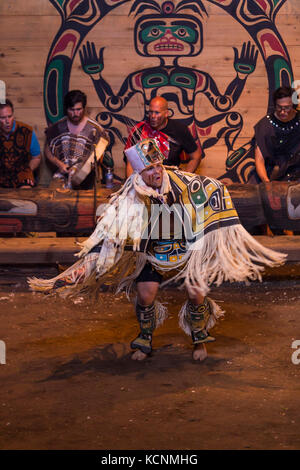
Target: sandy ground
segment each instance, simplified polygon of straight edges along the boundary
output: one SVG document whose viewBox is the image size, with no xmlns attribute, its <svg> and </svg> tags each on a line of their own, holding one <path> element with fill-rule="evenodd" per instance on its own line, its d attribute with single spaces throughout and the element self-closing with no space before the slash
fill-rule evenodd
<svg viewBox="0 0 300 470">
<path fill-rule="evenodd" d="M 176 288 L 162 290 L 159 297 L 168 306 L 170 318 L 155 333 L 153 355 L 143 363 L 131 361 L 129 343 L 136 335 L 138 330 L 132 306 L 123 295 L 104 292 L 95 304 L 87 302 L 80 297 L 73 302 L 29 292 L 25 286 L 26 271 L 20 271 L 18 276 L 10 274 L 10 268 L 2 268 L 0 288 L 0 339 L 6 343 L 6 364 L 0 364 L 1 393 L 0 398 L 0 449 L 7 449 L 195 449 L 300 449 L 300 365 L 292 363 L 292 354 L 300 358 L 291 346 L 294 340 L 300 340 L 299 313 L 300 309 L 299 270 L 296 266 L 285 273 L 266 277 L 263 283 L 256 282 L 248 286 L 238 284 L 226 285 L 212 290 L 211 295 L 227 313 L 212 332 L 217 341 L 208 345 L 209 356 L 202 364 L 191 360 L 192 349 L 190 339 L 179 329 L 177 315 L 184 298 L 184 293 Z"/>
</svg>

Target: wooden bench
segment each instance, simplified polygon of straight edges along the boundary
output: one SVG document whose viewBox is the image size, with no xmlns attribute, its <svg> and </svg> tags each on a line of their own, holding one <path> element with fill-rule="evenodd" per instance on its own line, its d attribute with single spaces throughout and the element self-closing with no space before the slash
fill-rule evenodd
<svg viewBox="0 0 300 470">
<path fill-rule="evenodd" d="M 11 238 L 0 238 L 0 265 L 14 265 L 61 264 L 71 264 L 77 260 L 74 256 L 80 249 L 77 242 L 83 242 L 86 238 L 68 237 L 15 237 Z M 287 262 L 296 262 L 300 261 L 300 236 L 277 236 L 273 237 L 265 236 L 255 236 L 255 239 L 265 246 L 274 250 L 288 254 Z"/>
</svg>

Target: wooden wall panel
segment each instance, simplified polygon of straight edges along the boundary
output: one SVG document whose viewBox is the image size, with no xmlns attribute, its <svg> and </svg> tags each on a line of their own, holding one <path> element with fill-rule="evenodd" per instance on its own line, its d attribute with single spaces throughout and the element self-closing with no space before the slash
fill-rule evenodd
<svg viewBox="0 0 300 470">
<path fill-rule="evenodd" d="M 18 16 L 20 15 L 33 16 L 54 15 L 56 11 L 53 6 L 50 4 L 49 0 L 28 0 L 24 1 L 20 0 L 15 0 L 11 1 L 4 1 L 0 2 L 0 15 L 7 15 Z"/>
<path fill-rule="evenodd" d="M 43 87 L 45 67 L 52 42 L 61 25 L 61 18 L 49 0 L 14 0 L 14 2 L 0 2 L 0 25 L 1 31 L 0 56 L 0 79 L 6 81 L 8 97 L 15 103 L 16 117 L 35 126 L 41 145 L 43 145 L 46 122 L 43 104 Z M 178 64 L 208 73 L 215 81 L 222 94 L 236 75 L 233 64 L 234 56 L 233 47 L 241 49 L 243 42 L 251 39 L 244 27 L 231 17 L 221 8 L 203 0 L 209 15 L 203 22 L 203 50 L 199 56 L 179 59 Z M 127 76 L 132 72 L 158 65 L 159 59 L 138 56 L 134 48 L 133 31 L 136 18 L 128 15 L 131 3 L 117 8 L 88 33 L 81 46 L 88 41 L 95 42 L 96 48 L 105 47 L 103 76 L 116 94 Z M 243 127 L 235 145 L 235 149 L 247 142 L 253 135 L 253 126 L 266 112 L 268 101 L 268 78 L 263 60 L 259 55 L 255 71 L 248 78 L 242 94 L 237 103 L 232 109 L 243 116 Z M 300 5 L 299 0 L 286 0 L 276 18 L 276 25 L 290 56 L 295 80 L 300 79 L 300 37 L 299 33 Z M 70 88 L 79 88 L 87 92 L 89 111 L 92 117 L 105 110 L 99 99 L 91 79 L 82 71 L 79 54 L 75 55 L 70 80 Z M 214 147 L 208 149 L 200 171 L 216 177 L 224 173 L 227 149 L 223 141 L 219 141 Z M 143 116 L 144 105 L 142 95 L 135 95 L 121 112 L 137 120 Z M 195 117 L 202 119 L 212 116 L 216 113 L 204 95 L 198 95 L 195 101 Z M 122 144 L 118 141 L 114 150 L 114 156 L 117 173 L 123 176 Z"/>
</svg>

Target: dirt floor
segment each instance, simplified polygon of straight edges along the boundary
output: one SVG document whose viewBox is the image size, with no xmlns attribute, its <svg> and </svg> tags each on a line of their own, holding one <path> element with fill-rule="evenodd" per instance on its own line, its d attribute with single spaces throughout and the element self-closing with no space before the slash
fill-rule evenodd
<svg viewBox="0 0 300 470">
<path fill-rule="evenodd" d="M 183 292 L 175 288 L 162 290 L 160 298 L 169 308 L 169 318 L 155 333 L 153 355 L 143 363 L 131 361 L 129 343 L 137 334 L 137 325 L 132 307 L 125 296 L 104 292 L 96 304 L 84 302 L 81 296 L 73 302 L 29 292 L 25 286 L 26 271 L 21 270 L 18 276 L 11 274 L 10 268 L 2 268 L 0 287 L 0 339 L 6 343 L 6 364 L 0 364 L 1 391 L 0 400 L 0 449 L 153 449 L 300 449 L 300 365 L 292 363 L 292 356 L 300 358 L 291 346 L 294 340 L 300 340 L 299 314 L 300 310 L 299 274 L 300 268 L 296 266 L 265 277 L 263 283 L 254 282 L 249 286 L 234 284 L 212 289 L 211 295 L 227 313 L 211 333 L 218 339 L 208 346 L 209 357 L 202 363 L 197 363 L 191 359 L 192 350 L 190 340 L 178 327 L 177 315 L 184 298 Z M 44 269 L 44 275 L 52 275 Z"/>
</svg>

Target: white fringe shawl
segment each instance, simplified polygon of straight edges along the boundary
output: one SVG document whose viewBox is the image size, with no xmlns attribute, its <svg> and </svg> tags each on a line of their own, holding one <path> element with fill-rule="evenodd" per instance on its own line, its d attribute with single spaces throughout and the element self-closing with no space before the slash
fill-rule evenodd
<svg viewBox="0 0 300 470">
<path fill-rule="evenodd" d="M 46 280 L 34 277 L 27 280 L 32 291 L 45 291 L 50 292 L 56 282 L 67 277 L 71 287 L 61 289 L 59 293 L 64 296 L 76 294 L 81 285 L 87 286 L 107 273 L 119 263 L 123 255 L 126 242 L 131 240 L 133 247 L 133 251 L 137 251 L 139 248 L 143 230 L 148 221 L 145 198 L 153 197 L 162 202 L 166 202 L 166 197 L 170 190 L 170 181 L 166 171 L 163 167 L 163 180 L 160 193 L 145 184 L 141 176 L 135 173 L 130 176 L 120 190 L 114 194 L 99 218 L 95 230 L 89 238 L 80 244 L 81 250 L 76 256 L 82 258 L 65 271 L 54 278 Z M 146 262 L 145 256 L 139 253 L 138 258 L 142 262 L 137 264 L 135 271 L 135 278 L 143 268 Z M 102 242 L 101 249 L 98 253 L 90 252 L 93 248 Z"/>
<path fill-rule="evenodd" d="M 111 264 L 106 262 L 107 256 L 113 257 L 114 248 L 117 247 L 123 248 L 127 240 L 131 240 L 133 244 L 133 251 L 138 251 L 144 226 L 148 221 L 144 218 L 146 209 L 144 202 L 146 197 L 158 198 L 161 202 L 165 202 L 167 195 L 170 190 L 170 184 L 168 175 L 165 169 L 163 169 L 163 181 L 160 193 L 146 185 L 140 175 L 135 173 L 129 177 L 124 186 L 117 192 L 112 197 L 107 208 L 101 216 L 93 233 L 86 241 L 81 244 L 82 249 L 78 256 L 83 256 L 102 241 L 105 248 L 103 253 L 105 262 L 104 267 L 102 261 L 102 249 L 100 252 L 97 264 L 97 272 L 100 276 L 103 270 L 110 269 Z M 119 260 L 115 258 L 115 263 Z"/>
<path fill-rule="evenodd" d="M 238 282 L 257 279 L 261 280 L 264 266 L 274 267 L 284 263 L 286 255 L 274 251 L 265 247 L 259 243 L 245 230 L 241 224 L 237 224 L 227 227 L 220 227 L 216 230 L 208 232 L 191 245 L 187 245 L 187 252 L 177 263 L 171 263 L 160 261 L 150 254 L 142 253 L 137 253 L 135 271 L 120 283 L 120 289 L 126 289 L 128 295 L 135 280 L 148 260 L 160 273 L 175 270 L 179 272 L 162 284 L 164 285 L 172 281 L 184 280 L 184 286 L 191 292 L 195 291 L 205 296 L 214 282 L 218 287 L 223 281 Z M 134 252 L 138 250 L 146 221 L 145 214 L 145 198 L 151 197 L 156 198 L 161 202 L 166 202 L 166 196 L 171 188 L 168 174 L 163 167 L 163 182 L 160 194 L 146 185 L 139 174 L 134 173 L 119 191 L 113 195 L 108 205 L 101 216 L 93 233 L 86 241 L 81 244 L 82 249 L 77 256 L 82 258 L 66 271 L 54 278 L 47 280 L 32 278 L 28 280 L 31 289 L 39 291 L 50 291 L 56 281 L 69 276 L 74 283 L 73 287 L 65 289 L 65 293 L 70 292 L 79 284 L 90 284 L 115 268 L 123 256 L 125 244 L 128 240 L 132 240 Z M 92 248 L 102 242 L 102 246 L 99 253 L 90 252 Z M 130 211 L 131 206 L 135 211 Z"/>
<path fill-rule="evenodd" d="M 162 284 L 162 286 L 174 281 L 184 280 L 184 286 L 191 292 L 199 292 L 204 296 L 209 292 L 211 284 L 221 285 L 224 281 L 237 282 L 244 282 L 248 280 L 261 280 L 265 266 L 273 267 L 278 266 L 284 263 L 286 255 L 275 251 L 265 247 L 255 240 L 244 228 L 240 223 L 229 227 L 221 227 L 204 235 L 194 243 L 188 247 L 187 251 L 180 261 L 171 264 L 159 261 L 153 256 L 147 256 L 147 260 L 161 273 L 175 269 L 180 271 Z"/>
</svg>

